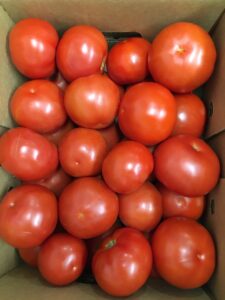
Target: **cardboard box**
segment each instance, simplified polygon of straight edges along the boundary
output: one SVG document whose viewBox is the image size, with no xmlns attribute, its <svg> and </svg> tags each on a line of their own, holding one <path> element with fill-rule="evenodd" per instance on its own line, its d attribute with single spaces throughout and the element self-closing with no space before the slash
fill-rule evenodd
<svg viewBox="0 0 225 300">
<path fill-rule="evenodd" d="M 175 21 L 191 21 L 203 26 L 206 30 L 210 30 L 216 45 L 218 53 L 216 69 L 212 78 L 206 85 L 203 92 L 203 98 L 205 99 L 209 114 L 206 136 L 212 146 L 219 155 L 222 166 L 221 178 L 217 187 L 208 197 L 206 213 L 203 220 L 215 239 L 217 251 L 217 267 L 214 275 L 207 286 L 208 293 L 204 288 L 191 291 L 183 291 L 169 286 L 163 282 L 150 280 L 140 291 L 129 298 L 137 300 L 142 299 L 160 300 L 167 299 L 173 300 L 177 299 L 206 300 L 214 297 L 218 300 L 225 300 L 225 240 L 224 231 L 225 221 L 224 217 L 225 207 L 225 154 L 225 77 L 225 17 L 222 13 L 225 7 L 224 0 L 187 0 L 183 1 L 175 0 L 63 0 L 0 0 L 0 55 L 1 59 L 0 68 L 0 135 L 5 129 L 15 126 L 8 111 L 8 102 L 12 93 L 18 85 L 25 80 L 13 67 L 8 56 L 7 35 L 14 23 L 23 18 L 30 17 L 40 17 L 49 21 L 61 32 L 74 24 L 87 24 L 94 25 L 104 32 L 128 32 L 133 31 L 138 32 L 150 40 L 165 26 Z M 103 292 L 95 285 L 76 283 L 64 288 L 58 288 L 52 287 L 42 280 L 36 271 L 24 266 L 18 258 L 14 249 L 0 241 L 0 300 L 23 300 L 27 299 L 38 300 L 104 299 L 114 299 Z M 0 168 L 0 197 L 11 187 L 17 185 L 18 181 L 7 174 Z"/>
</svg>

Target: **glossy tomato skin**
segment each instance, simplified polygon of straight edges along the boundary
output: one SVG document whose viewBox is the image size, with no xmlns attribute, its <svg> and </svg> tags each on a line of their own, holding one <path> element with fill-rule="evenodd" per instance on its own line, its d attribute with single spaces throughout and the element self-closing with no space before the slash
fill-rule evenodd
<svg viewBox="0 0 225 300">
<path fill-rule="evenodd" d="M 83 271 L 86 263 L 87 255 L 87 250 L 84 242 L 81 240 L 71 236 L 68 234 L 59 233 L 52 236 L 42 245 L 38 259 L 38 267 L 41 274 L 48 282 L 52 284 L 57 286 L 61 286 L 69 284 L 76 280 L 80 275 Z"/>
<path fill-rule="evenodd" d="M 64 125 L 54 132 L 46 134 L 43 135 L 49 140 L 49 141 L 53 143 L 57 146 L 59 146 L 60 143 L 65 135 L 70 131 L 75 128 L 75 124 L 73 124 L 69 119 Z"/>
<path fill-rule="evenodd" d="M 206 109 L 203 102 L 197 95 L 193 94 L 183 94 L 179 95 L 174 95 L 176 101 L 177 111 L 177 117 L 175 125 L 173 130 L 172 135 L 183 134 L 187 134 L 199 137 L 202 135 L 205 126 L 206 118 Z"/>
<path fill-rule="evenodd" d="M 210 192 L 215 186 L 218 180 L 220 172 L 220 165 L 218 157 L 210 147 L 201 139 L 188 135 L 179 135 L 172 137 L 159 145 L 154 152 L 154 156 L 155 166 L 154 171 L 157 178 L 161 183 L 169 189 L 179 194 L 190 197 L 202 196 Z"/>
<path fill-rule="evenodd" d="M 59 202 L 59 214 L 60 222 L 67 231 L 74 236 L 85 239 L 95 237 L 103 233 L 112 227 L 118 217 L 119 205 L 117 195 L 109 189 L 101 179 L 89 177 L 84 178 L 79 178 L 66 187 L 60 197 Z"/>
<path fill-rule="evenodd" d="M 101 246 L 94 256 L 92 263 L 92 267 L 93 273 L 98 284 L 104 291 L 113 296 L 128 296 L 135 292 L 144 285 L 151 272 L 152 264 L 152 255 L 151 248 L 146 238 L 137 230 L 130 228 L 123 228 L 117 230 L 103 242 Z"/>
<path fill-rule="evenodd" d="M 110 77 L 118 84 L 122 85 L 133 84 L 142 81 L 147 77 L 148 73 L 148 54 L 151 46 L 149 42 L 143 38 L 129 38 L 118 43 L 113 46 L 109 52 L 107 60 L 107 71 Z"/>
<path fill-rule="evenodd" d="M 213 71 L 216 58 L 216 50 L 213 41 L 207 32 L 196 24 L 185 22 L 179 22 L 170 25 L 163 29 L 156 37 L 153 41 L 149 56 L 149 69 L 151 74 L 155 81 L 160 83 L 172 91 L 178 93 L 187 93 L 192 91 L 207 81 Z"/>
<path fill-rule="evenodd" d="M 0 163 L 5 170 L 11 174 L 24 181 L 37 180 L 48 177 L 56 170 L 58 163 L 58 155 L 56 147 L 45 138 L 39 134 L 29 129 L 20 127 L 8 130 L 1 138 L 0 143 Z"/>
<path fill-rule="evenodd" d="M 27 264 L 32 267 L 36 268 L 38 264 L 38 255 L 40 250 L 40 246 L 35 246 L 37 247 L 29 248 L 22 248 L 18 249 L 19 254 L 22 260 Z"/>
<path fill-rule="evenodd" d="M 124 194 L 133 192 L 139 188 L 147 179 L 151 173 L 153 169 L 153 159 L 152 155 L 148 149 L 143 145 L 139 143 L 132 141 L 123 141 L 116 145 L 108 154 L 105 159 L 103 163 L 102 170 L 102 174 L 105 181 L 110 188 L 114 191 L 118 193 Z"/>
<path fill-rule="evenodd" d="M 113 124 L 106 128 L 100 129 L 99 131 L 104 138 L 107 144 L 108 148 L 109 151 L 119 142 L 121 138 L 118 126 L 116 125 L 118 124 L 113 123 Z"/>
<path fill-rule="evenodd" d="M 68 85 L 66 81 L 63 77 L 60 72 L 57 72 L 52 80 L 60 89 L 64 92 Z"/>
<path fill-rule="evenodd" d="M 192 219 L 184 218 L 169 218 L 159 225 L 153 236 L 152 243 L 152 248 L 156 269 L 162 278 L 171 284 L 179 288 L 188 289 L 197 288 L 205 284 L 210 279 L 215 267 L 215 248 L 213 240 L 206 228 Z"/>
<path fill-rule="evenodd" d="M 26 127 L 35 131 L 39 133 L 47 133 L 55 131 L 61 127 L 66 121 L 67 117 L 63 101 L 63 92 L 53 82 L 46 80 L 33 80 L 27 82 L 23 84 L 16 90 L 11 99 L 10 104 L 10 110 L 13 118 L 19 126 Z"/>
<path fill-rule="evenodd" d="M 130 87 L 125 93 L 120 106 L 118 119 L 120 128 L 125 136 L 131 139 L 147 145 L 154 145 L 166 139 L 172 132 L 176 119 L 176 105 L 174 97 L 168 89 L 159 84 L 151 82 L 143 82 Z"/>
<path fill-rule="evenodd" d="M 84 25 L 77 26 L 72 27 L 64 33 L 59 43 L 56 56 L 57 60 L 57 65 L 61 73 L 66 80 L 70 82 L 80 77 L 87 76 L 96 73 L 101 73 L 103 69 L 107 54 L 108 49 L 107 42 L 105 38 L 101 32 L 96 28 L 92 26 Z"/>
<path fill-rule="evenodd" d="M 1 238 L 14 247 L 19 248 L 29 248 L 38 246 L 54 231 L 57 221 L 57 203 L 55 195 L 50 191 L 47 188 L 36 185 L 24 185 L 17 187 L 10 191 L 4 196 L 0 206 L 0 234 Z"/>
<path fill-rule="evenodd" d="M 47 21 L 35 18 L 29 18 L 20 21 L 13 27 L 9 35 L 9 48 L 10 54 L 12 61 L 16 67 L 21 73 L 27 77 L 32 79 L 45 78 L 49 77 L 54 72 L 55 68 L 55 63 L 56 47 L 58 43 L 58 35 L 56 31 L 53 26 L 49 23 Z"/>
<path fill-rule="evenodd" d="M 119 195 L 119 215 L 120 219 L 126 226 L 134 228 L 138 230 L 147 232 L 155 228 L 160 221 L 162 216 L 162 199 L 161 195 L 154 185 L 148 182 L 146 182 L 136 191 L 132 193 L 125 195 Z"/>
<path fill-rule="evenodd" d="M 107 145 L 105 140 L 102 136 L 97 130 L 81 128 L 75 128 L 68 133 L 63 139 L 59 146 L 59 157 L 62 168 L 70 175 L 76 177 L 91 176 L 99 174 L 101 171 L 102 163 L 107 153 Z"/>
<path fill-rule="evenodd" d="M 189 197 L 183 196 L 172 191 L 167 189 L 167 188 L 160 184 L 158 184 L 157 187 L 162 196 L 163 216 L 164 218 L 177 217 L 185 217 L 197 220 L 198 219 L 202 216 L 204 210 L 205 204 L 205 197 L 203 196 L 193 197 Z"/>
</svg>

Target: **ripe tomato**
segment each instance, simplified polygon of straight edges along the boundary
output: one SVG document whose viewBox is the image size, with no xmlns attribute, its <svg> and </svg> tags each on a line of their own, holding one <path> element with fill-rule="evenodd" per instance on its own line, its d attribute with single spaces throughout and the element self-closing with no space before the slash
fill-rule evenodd
<svg viewBox="0 0 225 300">
<path fill-rule="evenodd" d="M 13 95 L 10 102 L 10 108 L 12 116 L 16 122 L 20 126 L 29 128 L 37 132 L 42 133 L 46 133 L 55 131 L 61 127 L 66 121 L 67 117 L 63 101 L 63 92 L 53 82 L 46 80 L 33 80 L 25 83 L 18 88 Z"/>
<path fill-rule="evenodd" d="M 165 88 L 157 83 L 147 82 L 143 82 L 130 87 L 126 92 L 121 102 L 118 119 L 119 121 L 119 125 L 124 135 L 131 139 L 147 145 L 154 145 L 166 139 L 172 132 L 176 119 L 176 104 L 173 95 Z"/>
<path fill-rule="evenodd" d="M 162 198 L 160 194 L 154 185 L 150 183 L 146 182 L 136 191 L 132 193 L 125 195 L 119 195 L 119 216 L 121 220 L 126 226 L 131 227 L 137 229 L 141 231 L 149 231 L 153 229 L 160 222 L 162 215 Z"/>
<path fill-rule="evenodd" d="M 38 255 L 40 250 L 40 246 L 35 246 L 37 247 L 29 248 L 22 248 L 18 249 L 19 254 L 22 260 L 27 264 L 32 267 L 37 267 L 38 263 Z"/>
<path fill-rule="evenodd" d="M 117 124 L 113 123 L 112 125 L 106 128 L 102 129 L 99 130 L 100 134 L 101 133 L 105 140 L 107 144 L 108 148 L 108 150 L 111 150 L 118 142 L 119 144 L 120 138 L 120 134 L 119 130 L 117 126 Z"/>
<path fill-rule="evenodd" d="M 157 187 L 162 196 L 163 212 L 163 216 L 164 218 L 175 217 L 186 217 L 198 220 L 201 217 L 204 210 L 205 202 L 204 196 L 192 197 L 186 197 L 178 194 L 172 191 L 167 189 L 167 188 L 160 184 L 158 184 Z"/>
<path fill-rule="evenodd" d="M 56 47 L 58 43 L 58 35 L 56 31 L 53 26 L 49 23 L 47 21 L 35 18 L 29 18 L 20 21 L 13 27 L 9 35 L 9 49 L 12 61 L 16 67 L 21 73 L 27 77 L 35 79 L 40 78 L 46 78 L 50 76 L 54 72 L 55 68 L 55 63 Z"/>
<path fill-rule="evenodd" d="M 188 289 L 200 287 L 208 281 L 214 271 L 215 265 L 215 247 L 212 238 L 207 230 L 201 225 L 192 219 L 184 218 L 169 218 L 159 225 L 154 234 L 152 241 L 152 248 L 156 269 L 162 278 L 171 284 L 179 288 Z"/>
<path fill-rule="evenodd" d="M 154 80 L 164 85 L 164 86 L 177 93 L 187 93 L 192 91 L 207 81 L 213 71 L 216 58 L 216 50 L 213 41 L 207 32 L 196 24 L 185 22 L 178 22 L 170 25 L 162 30 L 153 41 L 149 56 L 149 69 Z"/>
<path fill-rule="evenodd" d="M 132 141 L 123 141 L 116 145 L 108 154 L 105 159 L 103 163 L 102 170 L 102 174 L 104 179 L 109 187 L 114 191 L 118 193 L 124 193 L 124 194 L 133 192 L 139 188 L 146 180 L 149 176 L 153 169 L 153 158 L 151 152 L 143 145 L 139 143 Z"/>
<path fill-rule="evenodd" d="M 37 180 L 50 176 L 56 169 L 58 164 L 58 155 L 56 147 L 45 138 L 39 134 L 34 132 L 26 128 L 20 127 L 8 130 L 1 138 L 0 143 L 0 163 L 5 170 L 11 174 L 24 181 Z"/>
<path fill-rule="evenodd" d="M 130 228 L 123 228 L 117 230 L 109 237 L 104 240 L 101 246 L 94 256 L 92 263 L 92 267 L 93 273 L 98 284 L 104 291 L 113 296 L 128 296 L 135 292 L 144 285 L 151 272 L 152 264 L 152 254 L 150 245 L 144 236 L 137 230 Z"/>
<path fill-rule="evenodd" d="M 24 185 L 17 187 L 7 193 L 0 204 L 0 234 L 1 238 L 14 247 L 19 248 L 29 248 L 38 246 L 54 231 L 57 221 L 57 203 L 55 195 L 45 187 L 34 185 Z"/>
<path fill-rule="evenodd" d="M 103 34 L 96 28 L 92 26 L 81 25 L 79 26 L 74 26 L 72 27 L 64 33 L 59 43 L 56 56 L 57 58 L 57 65 L 60 71 L 64 78 L 68 81 L 72 81 L 77 78 L 90 75 L 95 73 L 99 73 L 103 70 L 107 54 L 108 47 L 107 42 Z"/>
<path fill-rule="evenodd" d="M 107 71 L 110 77 L 117 83 L 121 85 L 132 84 L 142 81 L 147 77 L 148 73 L 148 53 L 150 49 L 150 43 L 143 38 L 129 38 L 114 45 L 109 52 L 107 60 Z"/>
<path fill-rule="evenodd" d="M 59 156 L 61 165 L 64 170 L 73 177 L 91 176 L 99 174 L 101 171 L 102 163 L 107 153 L 107 145 L 105 140 L 102 136 L 97 130 L 81 128 L 75 128 L 68 133 L 63 139 L 59 146 Z"/>
<path fill-rule="evenodd" d="M 70 84 L 66 90 L 65 95 L 64 101 L 66 110 L 72 121 L 83 127 L 91 128 L 95 129 L 104 128 L 110 125 L 113 121 L 117 113 L 120 100 L 120 89 L 110 78 L 105 75 L 97 74 L 79 78 L 75 80 Z"/>
<path fill-rule="evenodd" d="M 79 238 L 87 239 L 95 237 L 107 231 L 115 222 L 118 216 L 119 204 L 117 195 L 110 190 L 101 179 L 95 178 L 87 177 L 85 178 L 81 178 L 74 181 L 65 188 L 60 197 L 59 204 L 59 215 L 60 221 L 64 228 L 71 234 Z"/>
<path fill-rule="evenodd" d="M 218 180 L 220 172 L 220 164 L 218 158 L 211 148 L 201 139 L 187 135 L 177 135 L 167 140 L 159 145 L 154 152 L 155 164 L 155 174 L 159 181 L 170 190 L 182 195 L 192 197 L 201 196 L 210 192 L 215 186 Z"/>
<path fill-rule="evenodd" d="M 181 95 L 175 95 L 176 104 L 177 108 L 177 118 L 174 129 L 173 130 L 172 135 L 183 134 L 189 134 L 198 137 L 202 135 L 204 128 L 206 120 L 206 109 L 202 101 L 197 95 L 191 94 L 185 94 Z"/>
<path fill-rule="evenodd" d="M 58 233 L 50 237 L 41 247 L 38 259 L 38 267 L 41 274 L 48 282 L 54 285 L 61 286 L 69 284 L 76 280 L 80 276 L 84 269 L 86 263 L 87 255 L 87 250 L 84 242 L 81 240 L 71 236 L 68 234 Z"/>
<path fill-rule="evenodd" d="M 75 126 L 69 119 L 64 125 L 54 132 L 52 133 L 44 134 L 44 135 L 49 141 L 53 143 L 58 147 L 63 138 L 67 133 L 73 129 L 74 129 Z"/>
<path fill-rule="evenodd" d="M 55 76 L 54 76 L 52 80 L 62 91 L 66 91 L 64 90 L 66 89 L 68 85 L 66 81 L 63 77 L 60 72 L 57 72 Z"/>
</svg>

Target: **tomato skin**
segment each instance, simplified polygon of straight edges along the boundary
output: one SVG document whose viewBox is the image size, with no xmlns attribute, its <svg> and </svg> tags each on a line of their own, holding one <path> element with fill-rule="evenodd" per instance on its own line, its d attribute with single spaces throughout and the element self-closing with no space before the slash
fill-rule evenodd
<svg viewBox="0 0 225 300">
<path fill-rule="evenodd" d="M 172 135 L 183 134 L 187 134 L 199 137 L 202 135 L 205 126 L 206 118 L 206 109 L 204 105 L 202 100 L 196 95 L 192 94 L 183 94 L 181 95 L 174 95 L 176 101 L 177 109 L 177 118 L 176 123 L 173 130 Z"/>
<path fill-rule="evenodd" d="M 103 163 L 102 170 L 102 174 L 105 181 L 110 188 L 114 191 L 118 193 L 124 194 L 133 192 L 139 188 L 146 180 L 149 176 L 153 169 L 153 159 L 152 155 L 148 149 L 143 145 L 139 143 L 132 141 L 123 141 L 116 145 L 108 154 L 105 159 Z"/>
<path fill-rule="evenodd" d="M 213 41 L 207 32 L 196 24 L 185 22 L 179 22 L 170 25 L 163 29 L 155 38 L 152 43 L 152 46 L 149 55 L 149 69 L 151 74 L 155 81 L 160 83 L 172 91 L 178 93 L 187 93 L 192 91 L 207 81 L 213 71 L 216 59 L 216 50 Z"/>
<path fill-rule="evenodd" d="M 60 88 L 50 81 L 46 80 L 33 80 L 24 83 L 16 90 L 11 99 L 10 104 L 10 110 L 13 118 L 19 126 L 26 127 L 35 131 L 39 133 L 47 133 L 55 131 L 61 127 L 66 121 L 67 117 L 63 101 L 63 94 Z"/>
<path fill-rule="evenodd" d="M 28 248 L 22 248 L 18 249 L 19 254 L 22 260 L 27 264 L 32 267 L 36 268 L 38 264 L 38 255 L 40 250 L 40 246 L 36 246 L 38 247 Z"/>
<path fill-rule="evenodd" d="M 34 132 L 28 128 L 19 127 L 8 130 L 1 138 L 0 143 L 0 163 L 5 170 L 11 174 L 24 181 L 39 180 L 46 177 L 50 176 L 56 169 L 58 164 L 58 155 L 56 147 L 45 138 L 39 134 Z"/>
<path fill-rule="evenodd" d="M 66 81 L 63 77 L 60 72 L 57 72 L 57 73 L 54 77 L 52 81 L 64 92 L 66 89 L 68 85 Z"/>
<path fill-rule="evenodd" d="M 87 250 L 84 242 L 81 240 L 71 236 L 68 234 L 58 233 L 50 237 L 41 247 L 38 259 L 38 267 L 41 274 L 48 282 L 52 284 L 57 286 L 61 286 L 69 284 L 77 279 L 83 271 L 86 263 L 87 255 Z"/>
<path fill-rule="evenodd" d="M 58 35 L 54 27 L 49 23 L 47 21 L 35 18 L 29 18 L 20 21 L 13 27 L 9 35 L 9 48 L 10 54 L 12 61 L 16 67 L 21 73 L 27 77 L 32 79 L 45 78 L 49 77 L 54 72 L 55 68 L 55 63 L 56 47 L 58 43 Z"/>
<path fill-rule="evenodd" d="M 96 73 L 101 73 L 107 55 L 108 47 L 107 42 L 103 34 L 96 28 L 92 26 L 82 25 L 77 26 L 72 27 L 64 33 L 58 45 L 56 57 L 57 61 L 57 65 L 61 73 L 66 80 L 70 82 L 80 77 L 87 76 Z"/>
<path fill-rule="evenodd" d="M 119 88 L 108 76 L 99 74 L 95 74 L 88 76 L 79 78 L 75 80 L 70 84 L 66 90 L 65 95 L 64 101 L 66 110 L 72 121 L 79 125 L 83 127 L 95 129 L 104 128 L 110 125 L 113 121 L 117 113 L 120 100 L 120 95 L 121 93 Z"/>
<path fill-rule="evenodd" d="M 90 177 L 86 177 L 75 180 L 65 188 L 60 197 L 59 202 L 59 216 L 62 226 L 72 235 L 79 238 L 86 239 L 95 237 L 103 233 L 112 227 L 116 220 L 118 215 L 119 207 L 118 199 L 117 195 L 110 190 L 101 179 Z"/>
<path fill-rule="evenodd" d="M 201 196 L 206 194 L 214 188 L 218 180 L 220 173 L 220 165 L 218 157 L 212 149 L 201 139 L 187 135 L 178 135 L 168 139 L 159 145 L 154 152 L 154 156 L 155 166 L 154 171 L 157 178 L 161 183 L 169 189 L 181 195 L 192 197 Z"/>
<path fill-rule="evenodd" d="M 92 267 L 93 273 L 98 284 L 104 291 L 113 296 L 127 296 L 137 291 L 146 281 L 151 273 L 152 263 L 152 254 L 150 245 L 144 236 L 137 230 L 130 228 L 123 228 L 117 230 L 103 242 L 101 246 L 94 256 L 92 263 Z"/>
<path fill-rule="evenodd" d="M 191 218 L 196 220 L 200 218 L 202 215 L 204 210 L 205 204 L 205 198 L 204 196 L 192 197 L 186 197 L 178 194 L 170 190 L 169 190 L 161 184 L 158 184 L 157 187 L 160 193 L 161 193 L 163 206 L 163 217 L 165 218 L 176 217 L 184 217 Z"/>
<path fill-rule="evenodd" d="M 118 119 L 120 128 L 124 135 L 130 139 L 137 141 L 146 145 L 154 145 L 166 139 L 172 132 L 176 119 L 176 105 L 174 97 L 168 90 L 159 84 L 151 82 L 142 82 L 131 87 L 126 91 L 120 106 Z"/>
<path fill-rule="evenodd" d="M 136 191 L 132 193 L 125 195 L 119 195 L 119 202 L 120 205 L 119 210 L 119 216 L 121 220 L 126 226 L 134 228 L 138 230 L 147 232 L 153 229 L 160 222 L 162 215 L 162 198 L 160 194 L 154 185 L 148 182 L 146 182 Z"/>
<path fill-rule="evenodd" d="M 81 128 L 75 128 L 68 133 L 63 139 L 59 146 L 59 157 L 62 168 L 70 175 L 76 177 L 91 176 L 99 174 L 101 171 L 102 163 L 107 153 L 107 145 L 105 140 L 102 136 L 97 130 Z"/>
<path fill-rule="evenodd" d="M 0 204 L 0 234 L 1 238 L 14 247 L 19 248 L 29 248 L 38 246 L 54 231 L 57 221 L 57 203 L 55 195 L 50 191 L 47 188 L 36 185 L 23 185 L 18 187 L 17 187 L 7 193 Z"/>
<path fill-rule="evenodd" d="M 46 134 L 44 134 L 44 137 L 48 139 L 49 141 L 53 143 L 57 146 L 59 146 L 60 143 L 65 135 L 70 131 L 75 128 L 75 124 L 73 124 L 69 119 L 64 125 L 54 132 Z"/>
<path fill-rule="evenodd" d="M 107 144 L 109 152 L 116 144 L 118 144 L 120 140 L 121 139 L 119 130 L 116 124 L 114 122 L 112 125 L 106 128 L 100 129 L 99 131 L 104 138 Z"/>
<path fill-rule="evenodd" d="M 132 84 L 142 81 L 147 77 L 148 73 L 148 53 L 151 45 L 148 41 L 143 38 L 129 38 L 114 45 L 109 52 L 107 60 L 107 71 L 109 75 L 116 83 L 121 85 Z"/>
<path fill-rule="evenodd" d="M 215 248 L 213 240 L 206 228 L 192 219 L 184 218 L 169 218 L 160 224 L 153 235 L 152 244 L 152 248 L 156 269 L 162 278 L 171 284 L 179 288 L 186 289 L 198 288 L 206 283 L 210 279 L 215 267 Z"/>
</svg>

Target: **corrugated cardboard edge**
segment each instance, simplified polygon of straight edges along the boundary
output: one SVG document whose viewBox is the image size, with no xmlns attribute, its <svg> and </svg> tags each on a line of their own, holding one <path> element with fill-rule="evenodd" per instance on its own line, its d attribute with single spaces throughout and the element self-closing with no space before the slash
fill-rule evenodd
<svg viewBox="0 0 225 300">
<path fill-rule="evenodd" d="M 224 131 L 220 133 L 219 134 L 214 136 L 207 141 L 209 144 L 217 154 L 219 158 L 221 167 L 221 177 L 224 178 L 225 178 L 225 131 Z"/>
</svg>

